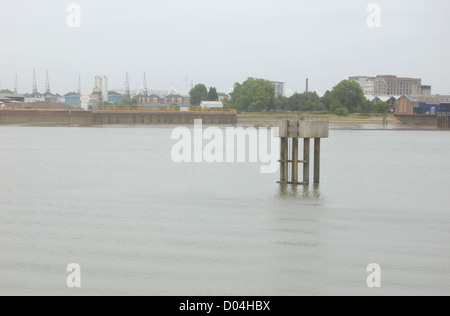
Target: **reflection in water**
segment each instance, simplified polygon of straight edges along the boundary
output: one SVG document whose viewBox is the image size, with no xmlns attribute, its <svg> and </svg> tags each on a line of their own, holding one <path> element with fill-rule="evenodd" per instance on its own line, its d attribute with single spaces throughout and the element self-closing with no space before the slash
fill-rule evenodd
<svg viewBox="0 0 450 316">
<path fill-rule="evenodd" d="M 320 184 L 314 184 L 310 186 L 308 185 L 293 185 L 281 183 L 280 182 L 278 192 L 278 197 L 282 198 L 291 197 L 301 197 L 307 200 L 312 199 L 316 200 L 321 198 L 320 190 Z"/>
</svg>

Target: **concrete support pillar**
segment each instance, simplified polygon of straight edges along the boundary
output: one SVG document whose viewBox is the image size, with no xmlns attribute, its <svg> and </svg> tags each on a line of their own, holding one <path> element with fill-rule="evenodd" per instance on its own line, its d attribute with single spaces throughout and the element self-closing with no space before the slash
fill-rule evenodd
<svg viewBox="0 0 450 316">
<path fill-rule="evenodd" d="M 288 148 L 289 150 L 288 142 L 288 138 L 283 137 L 281 140 L 280 170 L 280 182 L 287 183 L 288 181 Z"/>
<path fill-rule="evenodd" d="M 314 141 L 314 183 L 316 184 L 320 183 L 320 154 L 321 148 L 320 150 L 321 139 L 319 138 L 315 138 Z"/>
<path fill-rule="evenodd" d="M 298 182 L 298 173 L 299 157 L 299 153 L 298 138 L 293 138 L 292 147 L 292 172 L 291 181 L 295 184 L 299 183 Z"/>
<path fill-rule="evenodd" d="M 303 158 L 304 162 L 303 169 L 303 182 L 307 184 L 309 184 L 310 180 L 310 140 L 309 138 L 305 138 L 304 141 Z"/>
</svg>

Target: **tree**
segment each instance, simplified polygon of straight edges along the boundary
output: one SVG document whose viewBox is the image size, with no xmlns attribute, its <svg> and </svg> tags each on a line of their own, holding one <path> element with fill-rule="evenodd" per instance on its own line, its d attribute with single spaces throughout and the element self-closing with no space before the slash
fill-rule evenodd
<svg viewBox="0 0 450 316">
<path fill-rule="evenodd" d="M 232 101 L 232 107 L 242 112 L 242 111 L 253 112 L 270 111 L 276 107 L 275 86 L 269 81 L 262 79 L 249 78 L 241 84 L 237 82 L 234 87 L 234 91 L 231 93 Z"/>
<path fill-rule="evenodd" d="M 284 110 L 286 107 L 287 102 L 288 98 L 284 96 L 280 95 L 279 94 L 275 101 L 275 109 L 273 109 L 277 111 L 280 110 Z"/>
<path fill-rule="evenodd" d="M 122 101 L 122 104 L 121 105 L 128 107 L 132 105 L 132 100 L 130 99 L 125 99 L 125 97 Z"/>
<path fill-rule="evenodd" d="M 206 100 L 207 94 L 208 96 L 208 91 L 205 85 L 203 84 L 197 84 L 190 92 L 190 101 L 191 105 L 198 106 L 200 105 L 202 101 Z"/>
<path fill-rule="evenodd" d="M 301 94 L 297 93 L 286 99 L 283 105 L 283 110 L 290 111 L 304 111 L 302 112 L 311 111 L 322 111 L 326 109 L 326 108 L 321 99 L 316 92 L 306 92 Z"/>
<path fill-rule="evenodd" d="M 375 112 L 378 113 L 387 113 L 389 111 L 390 107 L 391 106 L 387 103 L 382 101 L 379 101 L 375 106 Z"/>
<path fill-rule="evenodd" d="M 335 99 L 335 101 L 334 99 L 330 105 L 330 111 L 334 112 L 338 109 L 343 107 L 343 106 L 339 100 Z"/>
<path fill-rule="evenodd" d="M 295 94 L 288 98 L 287 99 L 285 103 L 285 107 L 284 110 L 291 111 L 297 111 L 299 110 L 299 106 L 300 94 L 296 93 Z"/>
<path fill-rule="evenodd" d="M 347 108 L 350 112 L 354 112 L 361 111 L 365 109 L 367 105 L 367 101 L 362 90 L 360 86 L 357 82 L 350 81 L 348 80 L 344 80 L 334 87 L 331 93 L 331 97 L 332 103 L 337 100 L 341 103 L 343 107 Z M 336 109 L 332 110 L 330 104 L 330 110 L 334 111 Z"/>
<path fill-rule="evenodd" d="M 330 106 L 333 100 L 332 99 L 331 91 L 327 90 L 321 99 L 321 101 L 327 109 L 330 109 Z"/>
<path fill-rule="evenodd" d="M 210 88 L 205 100 L 203 101 L 218 101 L 219 99 L 217 91 L 215 87 L 212 87 Z"/>
<path fill-rule="evenodd" d="M 348 109 L 344 107 L 339 107 L 341 108 L 337 108 L 334 112 L 336 115 L 341 116 L 348 116 L 349 114 L 349 113 Z"/>
<path fill-rule="evenodd" d="M 324 110 L 325 107 L 321 101 L 320 98 L 316 92 L 306 92 L 302 94 L 300 94 L 299 105 L 299 110 L 302 111 L 320 111 Z"/>
</svg>

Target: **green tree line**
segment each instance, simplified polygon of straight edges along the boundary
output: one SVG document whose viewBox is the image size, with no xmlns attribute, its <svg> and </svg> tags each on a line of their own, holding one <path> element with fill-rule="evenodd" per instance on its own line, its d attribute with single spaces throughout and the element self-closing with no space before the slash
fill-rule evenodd
<svg viewBox="0 0 450 316">
<path fill-rule="evenodd" d="M 202 101 L 218 101 L 219 97 L 217 91 L 215 87 L 210 87 L 209 92 L 207 88 L 204 84 L 198 84 L 193 88 L 192 88 L 189 94 L 190 94 L 190 101 L 191 105 L 195 106 L 199 106 L 200 105 Z"/>
<path fill-rule="evenodd" d="M 314 92 L 297 93 L 288 98 L 284 97 L 276 97 L 274 85 L 270 81 L 262 79 L 249 78 L 244 82 L 234 84 L 234 90 L 231 94 L 231 100 L 226 102 L 226 107 L 236 109 L 241 112 L 285 111 L 315 112 L 320 111 L 334 112 L 339 115 L 347 115 L 350 113 L 383 113 L 389 110 L 389 105 L 383 101 L 376 104 L 366 99 L 359 84 L 351 81 L 345 80 L 336 85 L 331 91 L 327 91 L 322 98 Z M 206 87 L 204 87 L 203 93 L 205 93 Z"/>
</svg>

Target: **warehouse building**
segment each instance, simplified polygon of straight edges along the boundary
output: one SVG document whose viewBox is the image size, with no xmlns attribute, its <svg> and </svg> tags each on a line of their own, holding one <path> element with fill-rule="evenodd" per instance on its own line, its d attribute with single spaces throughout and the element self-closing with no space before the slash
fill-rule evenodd
<svg viewBox="0 0 450 316">
<path fill-rule="evenodd" d="M 422 79 L 418 78 L 405 78 L 392 75 L 379 75 L 375 77 L 357 76 L 349 77 L 349 80 L 358 83 L 365 94 L 370 95 L 380 96 L 411 95 L 418 95 L 431 96 L 431 91 L 432 87 L 428 85 L 422 85 Z"/>
<path fill-rule="evenodd" d="M 422 96 L 423 95 L 415 96 L 410 96 L 404 95 L 394 103 L 394 112 L 397 114 L 424 114 L 435 115 L 441 113 L 441 105 L 445 104 L 450 102 L 450 96 L 446 95 Z"/>
<path fill-rule="evenodd" d="M 9 93 L 5 92 L 7 93 L 0 93 L 0 101 L 2 101 L 2 103 L 19 102 L 25 102 L 25 96 L 23 95 L 16 94 L 12 93 Z"/>
<path fill-rule="evenodd" d="M 75 108 L 81 108 L 81 95 L 77 94 L 79 93 L 72 92 L 65 95 L 65 100 L 64 104 L 67 105 L 71 106 Z"/>
</svg>

